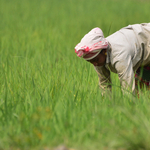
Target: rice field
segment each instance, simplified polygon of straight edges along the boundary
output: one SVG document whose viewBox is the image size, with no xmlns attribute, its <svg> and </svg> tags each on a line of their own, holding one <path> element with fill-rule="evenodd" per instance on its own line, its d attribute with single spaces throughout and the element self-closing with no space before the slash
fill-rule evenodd
<svg viewBox="0 0 150 150">
<path fill-rule="evenodd" d="M 0 0 L 0 150 L 51 150 L 60 145 L 65 145 L 70 150 L 150 150 L 150 98 L 149 91 L 143 89 L 140 93 L 140 97 L 134 96 L 130 92 L 126 95 L 122 95 L 118 78 L 115 74 L 111 73 L 112 79 L 112 94 L 107 92 L 102 97 L 98 84 L 98 77 L 94 68 L 91 64 L 77 57 L 74 51 L 74 47 L 87 32 L 95 27 L 99 27 L 103 30 L 105 37 L 113 33 L 121 28 L 130 24 L 150 22 L 150 2 L 147 0 L 91 0 L 93 1 L 80 0 Z"/>
</svg>

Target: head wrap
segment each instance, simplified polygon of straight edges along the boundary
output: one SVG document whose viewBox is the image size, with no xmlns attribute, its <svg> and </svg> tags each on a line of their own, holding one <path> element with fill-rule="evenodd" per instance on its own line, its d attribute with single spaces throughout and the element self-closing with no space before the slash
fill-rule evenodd
<svg viewBox="0 0 150 150">
<path fill-rule="evenodd" d="M 75 54 L 76 52 L 77 56 L 82 57 L 86 60 L 88 60 L 92 59 L 98 55 L 101 51 L 102 49 L 106 49 L 108 47 L 108 43 L 106 39 L 104 37 L 103 33 L 101 29 L 97 27 L 97 28 L 92 29 L 89 33 L 88 33 L 81 39 L 80 43 L 77 44 L 75 48 Z"/>
</svg>

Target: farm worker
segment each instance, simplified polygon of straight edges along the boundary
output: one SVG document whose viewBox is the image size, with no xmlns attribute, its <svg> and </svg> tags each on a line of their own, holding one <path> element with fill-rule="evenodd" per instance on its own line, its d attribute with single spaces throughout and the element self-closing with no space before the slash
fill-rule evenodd
<svg viewBox="0 0 150 150">
<path fill-rule="evenodd" d="M 99 78 L 99 82 L 100 88 L 104 90 L 107 89 L 111 89 L 111 84 L 110 71 L 117 73 L 123 90 L 124 92 L 130 90 L 135 94 L 136 89 L 137 85 L 137 80 L 149 87 L 150 83 L 150 23 L 143 23 L 139 24 L 129 25 L 123 28 L 109 36 L 105 38 L 101 29 L 97 27 L 88 32 L 75 47 L 75 52 L 78 56 L 83 58 L 87 61 L 93 64 Z M 142 75 L 141 74 L 141 70 L 143 70 Z"/>
</svg>

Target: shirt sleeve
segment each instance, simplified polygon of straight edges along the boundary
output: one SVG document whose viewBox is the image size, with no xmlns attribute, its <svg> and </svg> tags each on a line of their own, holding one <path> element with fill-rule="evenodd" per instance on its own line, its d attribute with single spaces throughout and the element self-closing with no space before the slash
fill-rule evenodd
<svg viewBox="0 0 150 150">
<path fill-rule="evenodd" d="M 111 86 L 110 71 L 104 66 L 94 66 L 95 69 L 98 75 L 99 79 L 99 82 L 100 90 L 101 88 L 104 92 L 107 88 L 107 90 L 111 91 Z"/>
<path fill-rule="evenodd" d="M 132 63 L 131 56 L 126 56 L 128 57 L 123 57 L 119 60 L 115 62 L 115 67 L 117 71 L 117 75 L 118 74 L 122 89 L 123 93 L 130 92 L 131 90 L 134 94 L 135 90 L 135 83 L 134 74 L 133 67 Z"/>
</svg>

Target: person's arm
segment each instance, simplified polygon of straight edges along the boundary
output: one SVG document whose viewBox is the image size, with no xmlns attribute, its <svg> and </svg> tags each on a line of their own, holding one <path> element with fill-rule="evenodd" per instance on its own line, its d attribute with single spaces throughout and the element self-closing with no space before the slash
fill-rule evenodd
<svg viewBox="0 0 150 150">
<path fill-rule="evenodd" d="M 102 89 L 104 91 L 107 89 L 111 91 L 111 82 L 110 75 L 110 71 L 104 66 L 98 67 L 100 66 L 94 66 L 95 69 L 98 75 L 99 79 L 99 83 L 100 89 Z"/>
<path fill-rule="evenodd" d="M 124 93 L 131 92 L 131 90 L 134 94 L 135 90 L 135 83 L 134 74 L 133 67 L 131 59 L 131 56 L 127 56 L 125 59 L 125 57 L 119 60 L 119 58 L 117 62 L 116 60 L 115 67 L 117 71 L 118 77 L 119 77 L 123 92 Z"/>
</svg>

